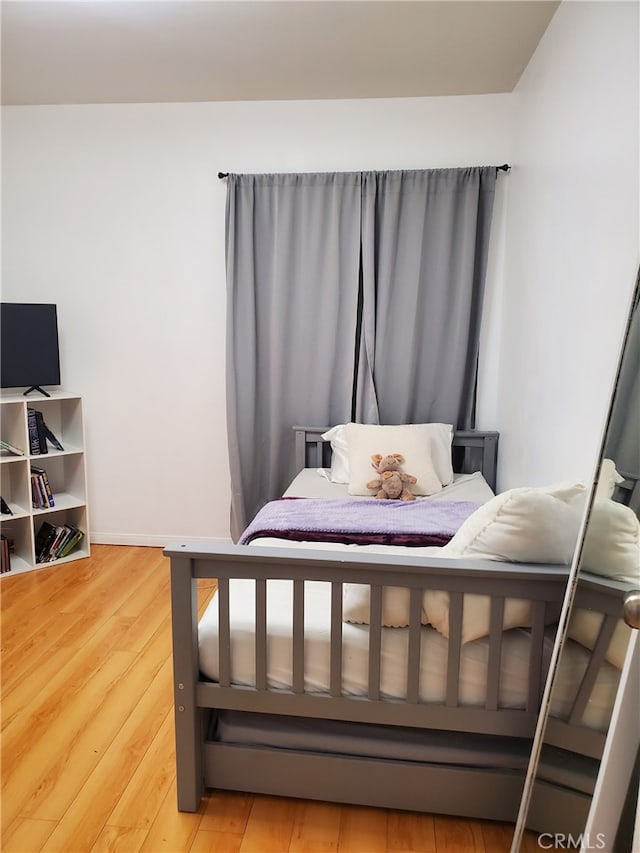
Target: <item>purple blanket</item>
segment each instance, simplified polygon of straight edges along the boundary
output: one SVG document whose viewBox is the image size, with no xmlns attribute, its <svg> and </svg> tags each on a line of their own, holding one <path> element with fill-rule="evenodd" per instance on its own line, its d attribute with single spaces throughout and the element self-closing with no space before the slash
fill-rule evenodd
<svg viewBox="0 0 640 853">
<path fill-rule="evenodd" d="M 424 500 L 410 501 L 365 499 L 361 500 L 334 500 L 301 498 L 272 501 L 263 507 L 242 534 L 238 544 L 246 544 L 256 537 L 272 537 L 300 541 L 318 541 L 351 544 L 373 544 L 417 546 L 446 544 L 462 524 L 481 504 L 471 502 Z"/>
</svg>

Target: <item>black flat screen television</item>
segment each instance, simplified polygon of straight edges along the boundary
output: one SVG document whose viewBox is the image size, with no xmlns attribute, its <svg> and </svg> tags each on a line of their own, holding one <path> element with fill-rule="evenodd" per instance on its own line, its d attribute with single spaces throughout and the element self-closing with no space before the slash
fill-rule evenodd
<svg viewBox="0 0 640 853">
<path fill-rule="evenodd" d="M 38 390 L 48 396 L 41 386 L 55 386 L 60 384 L 60 374 L 57 313 L 56 304 L 18 303 L 2 302 L 0 306 L 0 388 L 18 388 L 27 386 L 26 394 L 33 390 Z"/>
</svg>

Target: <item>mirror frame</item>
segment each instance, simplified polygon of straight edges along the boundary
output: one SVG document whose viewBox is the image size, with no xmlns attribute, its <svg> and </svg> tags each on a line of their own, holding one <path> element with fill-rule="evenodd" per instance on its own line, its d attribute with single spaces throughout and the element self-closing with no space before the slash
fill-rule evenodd
<svg viewBox="0 0 640 853">
<path fill-rule="evenodd" d="M 640 298 L 640 268 L 628 303 L 626 323 L 619 349 L 616 372 L 612 383 L 607 414 L 603 427 L 598 454 L 589 490 L 572 562 L 569 571 L 566 588 L 550 661 L 549 668 L 542 697 L 517 819 L 512 840 L 511 853 L 519 853 L 524 835 L 548 719 L 549 719 L 551 699 L 561 655 L 567 636 L 567 631 L 579 578 L 581 561 L 586 535 L 594 501 L 621 376 L 623 357 L 630 337 L 634 307 Z"/>
</svg>

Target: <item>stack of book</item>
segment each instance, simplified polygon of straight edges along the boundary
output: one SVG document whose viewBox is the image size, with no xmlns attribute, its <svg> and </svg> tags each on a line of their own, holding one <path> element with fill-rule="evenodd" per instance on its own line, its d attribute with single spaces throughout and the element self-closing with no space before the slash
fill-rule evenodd
<svg viewBox="0 0 640 853">
<path fill-rule="evenodd" d="M 46 471 L 40 468 L 31 465 L 31 473 L 30 477 L 31 483 L 32 503 L 33 509 L 47 509 L 55 506 L 55 502 Z"/>
<path fill-rule="evenodd" d="M 0 573 L 5 573 L 11 571 L 11 553 L 14 549 L 14 542 L 4 535 L 0 535 Z"/>
<path fill-rule="evenodd" d="M 64 448 L 60 442 L 48 427 L 41 412 L 35 409 L 27 408 L 28 422 L 29 446 L 31 455 L 40 455 L 48 453 L 48 446 L 47 441 L 51 443 L 55 449 L 62 451 Z"/>
<path fill-rule="evenodd" d="M 71 524 L 55 525 L 48 522 L 43 522 L 36 536 L 35 546 L 37 563 L 50 562 L 68 556 L 81 541 L 84 534 L 79 528 Z"/>
</svg>

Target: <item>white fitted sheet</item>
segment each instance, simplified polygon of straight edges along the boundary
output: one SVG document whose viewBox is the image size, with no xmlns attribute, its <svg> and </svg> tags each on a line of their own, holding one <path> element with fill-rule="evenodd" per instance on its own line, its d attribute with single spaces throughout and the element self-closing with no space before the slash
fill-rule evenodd
<svg viewBox="0 0 640 853">
<path fill-rule="evenodd" d="M 329 582 L 305 581 L 305 691 L 329 692 L 331 588 Z M 285 580 L 269 580 L 267 584 L 267 679 L 270 686 L 276 688 L 292 688 L 292 615 L 293 583 Z M 232 683 L 255 686 L 255 584 L 252 579 L 230 580 L 231 662 Z M 529 633 L 526 629 L 514 629 L 505 633 L 501 663 L 500 707 L 523 708 L 527 697 Z M 448 642 L 431 625 L 422 628 L 420 696 L 424 702 L 444 702 Z M 343 656 L 342 675 L 343 693 L 364 697 L 368 691 L 368 626 L 343 623 Z M 382 628 L 381 693 L 386 698 L 404 698 L 406 694 L 406 664 L 409 632 L 407 628 Z M 489 640 L 481 639 L 466 644 L 462 647 L 459 684 L 460 703 L 470 706 L 482 706 L 485 700 Z M 554 691 L 552 714 L 563 719 L 567 717 L 576 691 L 589 659 L 589 652 L 579 644 L 569 643 L 561 657 L 560 688 Z M 584 723 L 590 727 L 603 728 L 607 725 L 617 686 L 619 671 L 607 664 L 602 670 L 585 714 Z M 215 595 L 199 624 L 200 668 L 203 674 L 214 681 L 218 679 L 218 630 L 217 601 Z M 549 629 L 545 644 L 547 663 L 553 646 L 554 629 Z"/>
<path fill-rule="evenodd" d="M 349 495 L 347 484 L 332 483 L 328 478 L 329 469 L 305 468 L 299 472 L 283 495 L 289 497 L 297 497 L 364 500 L 371 499 L 372 495 L 362 496 Z M 445 487 L 439 492 L 433 495 L 417 498 L 421 500 L 447 501 L 451 500 L 472 501 L 483 503 L 494 497 L 494 493 L 480 472 L 468 474 L 455 474 L 453 483 Z"/>
</svg>

